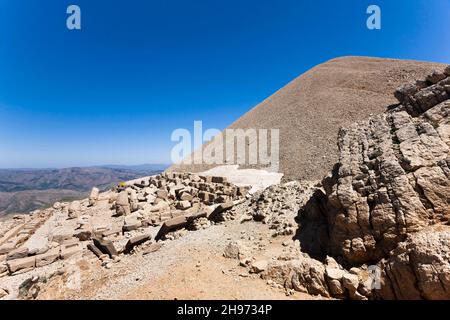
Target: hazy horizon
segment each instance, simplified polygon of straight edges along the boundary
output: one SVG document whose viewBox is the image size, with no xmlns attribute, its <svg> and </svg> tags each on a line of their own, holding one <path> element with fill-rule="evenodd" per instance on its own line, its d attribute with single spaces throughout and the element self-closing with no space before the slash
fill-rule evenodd
<svg viewBox="0 0 450 320">
<path fill-rule="evenodd" d="M 168 163 L 144 163 L 140 164 L 99 164 L 71 166 L 67 167 L 68 166 L 43 167 L 6 167 L 0 166 L 0 170 L 28 170 L 26 169 L 35 170 L 45 170 L 58 169 L 81 168 L 89 168 L 100 167 L 104 168 L 115 167 L 125 167 L 123 168 L 130 167 L 143 167 L 147 166 L 164 167 L 168 167 L 172 164 Z"/>
</svg>

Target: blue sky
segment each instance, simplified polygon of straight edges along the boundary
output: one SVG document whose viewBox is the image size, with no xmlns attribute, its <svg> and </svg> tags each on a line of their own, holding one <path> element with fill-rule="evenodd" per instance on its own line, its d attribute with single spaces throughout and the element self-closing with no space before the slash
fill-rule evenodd
<svg viewBox="0 0 450 320">
<path fill-rule="evenodd" d="M 170 141 L 171 132 L 177 128 L 192 129 L 194 120 L 202 120 L 204 127 L 223 129 L 255 105 L 313 66 L 337 56 L 357 55 L 450 62 L 450 0 L 391 0 L 385 1 L 343 0 L 333 5 L 330 0 L 303 1 L 297 0 L 257 1 L 217 0 L 165 1 L 139 0 L 116 1 L 92 0 L 50 1 L 0 0 L 0 167 L 55 167 L 112 164 L 169 163 L 171 149 L 175 143 Z M 366 8 L 372 3 L 382 8 L 382 31 L 369 31 L 366 27 Z M 79 5 L 82 12 L 82 30 L 70 31 L 66 28 L 66 7 L 71 4 Z"/>
</svg>

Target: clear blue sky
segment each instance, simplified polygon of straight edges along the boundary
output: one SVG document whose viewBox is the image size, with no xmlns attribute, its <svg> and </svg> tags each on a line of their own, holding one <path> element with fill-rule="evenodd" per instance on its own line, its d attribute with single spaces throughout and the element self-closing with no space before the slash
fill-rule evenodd
<svg viewBox="0 0 450 320">
<path fill-rule="evenodd" d="M 303 1 L 185 0 L 131 0 L 123 1 L 87 0 L 55 1 L 0 0 L 0 167 L 54 167 L 110 164 L 169 163 L 172 143 L 169 136 L 175 128 L 193 128 L 193 120 L 203 120 L 205 127 L 223 129 L 252 107 L 302 73 L 317 64 L 338 56 L 357 55 L 450 62 L 450 0 L 389 0 L 385 1 L 341 0 L 334 4 L 328 0 Z M 369 31 L 366 27 L 366 9 L 369 4 L 378 4 L 382 10 L 382 31 Z M 71 4 L 80 5 L 82 12 L 82 31 L 69 31 L 66 27 L 66 7 Z"/>
</svg>

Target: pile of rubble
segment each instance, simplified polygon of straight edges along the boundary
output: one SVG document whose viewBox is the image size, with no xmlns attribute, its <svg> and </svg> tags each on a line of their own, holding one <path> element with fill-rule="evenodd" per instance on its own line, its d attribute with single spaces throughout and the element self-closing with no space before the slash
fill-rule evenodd
<svg viewBox="0 0 450 320">
<path fill-rule="evenodd" d="M 31 249 L 23 245 L 25 243 L 29 240 L 38 228 L 48 219 L 50 212 L 47 210 L 40 212 L 35 212 L 28 215 L 19 215 L 15 216 L 11 219 L 6 221 L 1 224 L 2 237 L 0 239 L 0 277 L 10 274 L 23 269 L 28 270 L 33 269 L 37 262 L 38 266 L 45 265 L 50 258 L 48 253 L 32 248 Z"/>
<path fill-rule="evenodd" d="M 1 226 L 8 230 L 0 240 L 0 276 L 21 274 L 74 256 L 84 256 L 93 253 L 108 267 L 111 263 L 119 261 L 120 254 L 129 254 L 137 250 L 142 250 L 146 253 L 158 250 L 162 241 L 176 237 L 177 231 L 186 229 L 195 230 L 206 228 L 224 212 L 245 199 L 250 187 L 229 184 L 224 177 L 206 176 L 184 173 L 164 173 L 159 175 L 122 183 L 111 190 L 102 193 L 94 187 L 88 199 L 66 203 L 55 203 L 53 207 L 8 221 Z"/>
</svg>

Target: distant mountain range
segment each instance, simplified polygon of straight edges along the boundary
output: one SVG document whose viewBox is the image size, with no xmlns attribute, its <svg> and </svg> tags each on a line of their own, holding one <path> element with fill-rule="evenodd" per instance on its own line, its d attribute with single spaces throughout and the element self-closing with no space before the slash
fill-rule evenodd
<svg viewBox="0 0 450 320">
<path fill-rule="evenodd" d="M 134 179 L 143 176 L 153 175 L 164 171 L 167 166 L 156 164 L 145 164 L 143 165 L 128 166 L 116 165 L 109 165 L 90 167 L 78 167 L 59 169 L 0 169 L 0 215 L 11 213 L 26 213 L 30 211 L 50 205 L 56 201 L 80 199 L 86 197 L 89 193 L 91 188 L 95 186 L 102 190 L 107 189 L 121 181 L 125 181 Z"/>
</svg>

